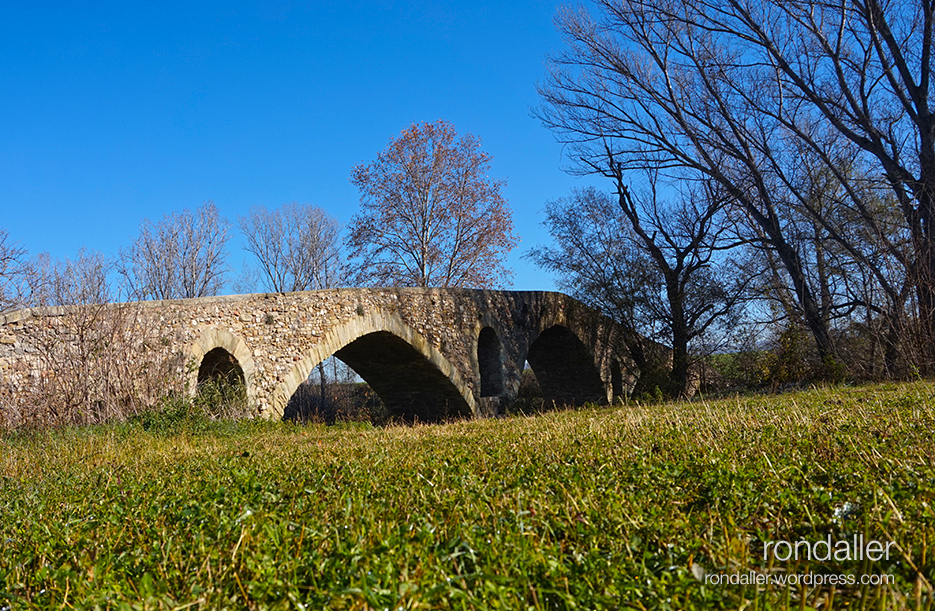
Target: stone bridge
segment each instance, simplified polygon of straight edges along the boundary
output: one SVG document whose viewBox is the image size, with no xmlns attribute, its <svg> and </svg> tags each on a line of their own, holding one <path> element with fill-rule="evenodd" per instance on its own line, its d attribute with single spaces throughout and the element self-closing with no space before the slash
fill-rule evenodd
<svg viewBox="0 0 935 611">
<path fill-rule="evenodd" d="M 216 374 L 233 372 L 244 380 L 248 398 L 261 416 L 280 418 L 292 394 L 320 362 L 333 355 L 347 364 L 374 389 L 392 414 L 407 420 L 437 421 L 452 417 L 491 416 L 516 398 L 525 362 L 532 368 L 547 400 L 562 404 L 613 401 L 633 379 L 623 360 L 618 326 L 568 295 L 552 292 L 524 292 L 457 289 L 375 288 L 244 295 L 100 306 L 113 313 L 135 307 L 137 329 L 146 324 L 157 327 L 160 341 L 140 341 L 119 357 L 145 363 L 147 350 L 177 355 L 188 364 L 184 371 L 192 387 Z M 20 310 L 0 315 L 0 383 L 11 396 L 24 396 L 33 382 L 47 375 L 80 375 L 76 372 L 49 372 L 49 363 L 41 358 L 41 336 L 59 342 L 76 342 L 77 333 L 63 321 L 93 305 Z"/>
</svg>

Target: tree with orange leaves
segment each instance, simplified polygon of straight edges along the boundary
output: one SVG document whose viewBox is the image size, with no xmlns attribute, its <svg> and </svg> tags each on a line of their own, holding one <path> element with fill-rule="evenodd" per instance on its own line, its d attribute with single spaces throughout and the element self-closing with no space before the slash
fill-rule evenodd
<svg viewBox="0 0 935 611">
<path fill-rule="evenodd" d="M 500 192 L 506 181 L 489 178 L 490 155 L 480 150 L 480 139 L 470 134 L 459 138 L 452 124 L 442 120 L 431 123 L 413 124 L 391 141 L 373 162 L 356 165 L 349 180 L 360 190 L 361 212 L 351 220 L 347 244 L 351 259 L 359 260 L 357 278 L 360 284 L 383 285 L 493 288 L 509 285 L 512 274 L 504 265 L 507 254 L 520 240 L 514 235 L 511 211 Z"/>
</svg>

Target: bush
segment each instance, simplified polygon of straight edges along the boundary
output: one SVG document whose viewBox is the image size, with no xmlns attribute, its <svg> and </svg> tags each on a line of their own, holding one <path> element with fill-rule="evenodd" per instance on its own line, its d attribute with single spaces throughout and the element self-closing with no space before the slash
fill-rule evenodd
<svg viewBox="0 0 935 611">
<path fill-rule="evenodd" d="M 175 394 L 166 397 L 156 406 L 131 419 L 131 422 L 139 424 L 145 430 L 157 433 L 172 434 L 183 432 L 200 432 L 206 430 L 211 421 L 244 419 L 252 415 L 247 401 L 246 390 L 243 384 L 238 382 L 233 383 L 222 380 L 212 380 L 199 385 L 198 390 L 194 396 Z"/>
<path fill-rule="evenodd" d="M 546 410 L 544 395 L 534 373 L 531 368 L 527 368 L 522 371 L 520 384 L 515 401 L 508 405 L 503 410 L 505 414 L 512 415 L 519 415 L 540 413 Z"/>
</svg>

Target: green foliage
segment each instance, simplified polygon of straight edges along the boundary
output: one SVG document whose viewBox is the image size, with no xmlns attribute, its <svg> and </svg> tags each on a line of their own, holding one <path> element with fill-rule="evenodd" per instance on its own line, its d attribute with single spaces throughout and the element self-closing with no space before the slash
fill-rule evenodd
<svg viewBox="0 0 935 611">
<path fill-rule="evenodd" d="M 631 394 L 636 400 L 642 403 L 663 402 L 664 398 L 663 389 L 668 388 L 669 384 L 670 372 L 669 368 L 662 364 L 657 363 L 640 372 Z"/>
<path fill-rule="evenodd" d="M 200 383 L 193 401 L 194 410 L 202 413 L 211 419 L 235 419 L 249 416 L 251 412 L 247 399 L 246 388 L 241 379 L 232 374 L 229 379 L 220 378 Z"/>
<path fill-rule="evenodd" d="M 205 431 L 212 420 L 234 420 L 250 416 L 250 411 L 244 385 L 238 381 L 229 382 L 223 379 L 201 382 L 194 397 L 179 395 L 172 395 L 165 398 L 153 408 L 131 419 L 131 423 L 136 423 L 148 432 L 166 434 L 193 433 Z"/>
<path fill-rule="evenodd" d="M 173 396 L 163 399 L 154 409 L 144 412 L 132 419 L 130 423 L 136 423 L 145 431 L 156 433 L 174 434 L 186 431 L 192 432 L 204 430 L 208 422 L 207 414 L 196 406 L 195 401 L 188 397 L 180 396 Z"/>
<path fill-rule="evenodd" d="M 707 393 L 728 390 L 735 391 L 761 388 L 768 380 L 770 373 L 769 365 L 773 358 L 772 353 L 765 351 L 741 351 L 743 352 L 715 354 L 705 358 L 703 363 L 705 378 L 705 387 L 701 390 Z"/>
<path fill-rule="evenodd" d="M 665 402 L 665 397 L 660 387 L 658 385 L 653 388 L 652 392 L 644 391 L 638 396 L 635 397 L 635 401 L 640 404 L 649 405 L 658 405 Z"/>
<path fill-rule="evenodd" d="M 849 380 L 848 367 L 841 361 L 827 355 L 823 361 L 819 360 L 807 333 L 801 326 L 793 325 L 786 328 L 780 333 L 775 348 L 770 351 L 748 351 L 711 355 L 704 359 L 703 392 L 710 393 L 727 391 L 754 390 L 766 387 L 776 388 L 817 382 L 839 384 Z"/>
<path fill-rule="evenodd" d="M 513 415 L 524 415 L 541 413 L 548 410 L 554 406 L 547 405 L 541 388 L 532 369 L 527 368 L 522 371 L 519 387 L 516 398 L 513 402 L 505 407 L 506 413 Z"/>
<path fill-rule="evenodd" d="M 766 362 L 765 380 L 775 385 L 789 384 L 801 382 L 809 377 L 811 353 L 808 336 L 801 327 L 793 325 L 786 328 L 780 334 L 777 347 L 769 356 Z"/>
<path fill-rule="evenodd" d="M 197 436 L 185 428 L 195 402 L 176 404 L 174 431 L 144 423 L 0 436 L 0 608 L 252 609 L 521 609 L 903 609 L 933 609 L 935 518 L 935 386 L 918 383 L 793 393 L 722 401 L 549 412 L 539 416 L 377 429 L 358 424 L 330 427 L 259 421 L 216 421 L 197 415 Z M 782 563 L 763 560 L 764 542 L 853 535 L 898 543 L 899 551 L 887 562 Z M 804 588 L 709 585 L 696 577 L 705 573 L 893 573 L 895 585 Z"/>
</svg>

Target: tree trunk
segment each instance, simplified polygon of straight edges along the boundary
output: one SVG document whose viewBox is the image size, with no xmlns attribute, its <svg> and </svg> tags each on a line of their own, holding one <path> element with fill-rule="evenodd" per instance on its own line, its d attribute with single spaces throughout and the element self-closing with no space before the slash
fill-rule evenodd
<svg viewBox="0 0 935 611">
<path fill-rule="evenodd" d="M 920 367 L 924 373 L 932 373 L 935 369 L 935 192 L 935 160 L 929 164 L 931 168 L 923 168 L 924 175 L 920 181 L 924 186 L 920 189 L 918 201 L 921 242 L 917 247 L 919 256 L 915 281 L 921 327 L 923 352 Z"/>
<path fill-rule="evenodd" d="M 798 253 L 782 236 L 778 231 L 774 231 L 764 223 L 760 223 L 764 231 L 769 235 L 771 244 L 790 277 L 805 324 L 814 339 L 819 358 L 824 363 L 836 356 L 827 321 L 827 317 L 816 300 L 809 286 L 807 277 L 804 271 L 801 258 Z"/>
<path fill-rule="evenodd" d="M 885 344 L 884 351 L 884 373 L 887 378 L 898 378 L 903 376 L 905 372 L 903 366 L 905 359 L 901 358 L 899 347 L 901 334 L 899 316 L 894 314 L 887 323 L 887 328 L 886 335 L 884 339 Z"/>
<path fill-rule="evenodd" d="M 667 292 L 672 318 L 672 364 L 669 376 L 669 386 L 668 393 L 671 397 L 676 398 L 687 396 L 690 363 L 688 354 L 689 332 L 684 310 L 683 302 L 685 295 L 679 288 L 679 278 L 677 274 L 667 279 Z"/>
</svg>

